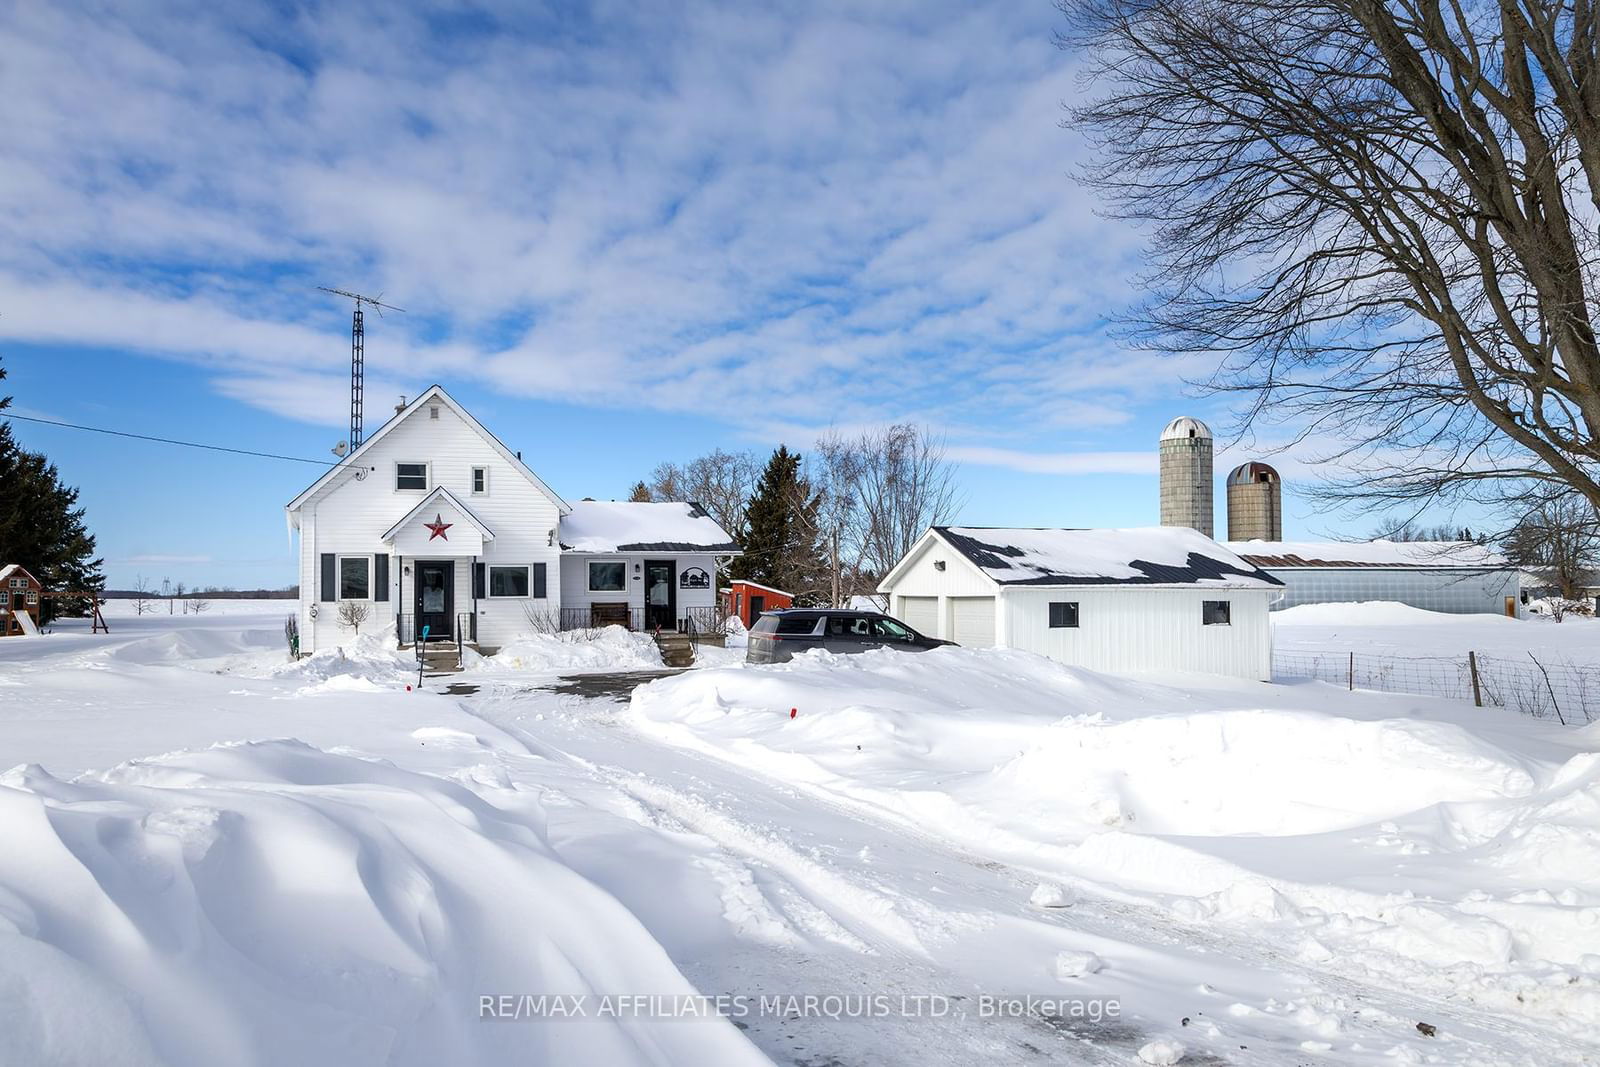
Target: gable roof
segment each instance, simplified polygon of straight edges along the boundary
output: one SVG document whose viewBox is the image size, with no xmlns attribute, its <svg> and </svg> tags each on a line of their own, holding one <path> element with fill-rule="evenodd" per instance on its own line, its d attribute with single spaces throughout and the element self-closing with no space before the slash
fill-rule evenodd
<svg viewBox="0 0 1600 1067">
<path fill-rule="evenodd" d="M 920 543 L 880 582 L 880 589 L 891 586 L 898 573 L 933 538 L 941 539 L 998 586 L 1192 585 L 1213 588 L 1276 588 L 1283 583 L 1197 531 L 1182 527 L 1155 527 L 1124 529 L 1047 529 L 963 527 L 933 527 Z"/>
<path fill-rule="evenodd" d="M 509 464 L 554 501 L 563 516 L 571 511 L 571 505 L 557 494 L 514 453 L 480 423 L 438 384 L 434 384 L 420 394 L 403 409 L 385 422 L 357 448 L 332 467 L 285 507 L 293 523 L 293 515 L 315 494 L 342 472 L 361 469 L 360 458 L 423 405 L 433 400 L 442 400 L 475 431 Z M 376 468 L 365 468 L 370 472 Z"/>
<path fill-rule="evenodd" d="M 722 527 L 695 502 L 623 502 L 586 500 L 576 503 L 560 525 L 560 539 L 563 550 L 580 553 L 697 551 L 702 552 L 737 553 L 741 548 Z M 643 537 L 654 537 L 658 540 L 645 541 Z"/>
<path fill-rule="evenodd" d="M 0 581 L 3 581 L 14 573 L 19 573 L 27 576 L 30 580 L 36 584 L 41 584 L 37 578 L 19 564 L 14 563 L 0 567 Z"/>
<path fill-rule="evenodd" d="M 422 500 L 383 535 L 381 541 L 390 542 L 399 531 L 428 509 L 434 507 L 442 500 L 476 525 L 485 541 L 493 540 L 494 534 L 491 528 L 476 514 L 462 503 L 443 486 L 439 486 L 424 496 Z"/>
<path fill-rule="evenodd" d="M 1274 568 L 1434 568 L 1507 569 L 1510 565 L 1506 558 L 1488 547 L 1470 541 L 1405 542 L 1377 539 L 1364 542 L 1278 542 L 1259 541 L 1229 542 L 1228 547 L 1255 566 Z"/>
</svg>

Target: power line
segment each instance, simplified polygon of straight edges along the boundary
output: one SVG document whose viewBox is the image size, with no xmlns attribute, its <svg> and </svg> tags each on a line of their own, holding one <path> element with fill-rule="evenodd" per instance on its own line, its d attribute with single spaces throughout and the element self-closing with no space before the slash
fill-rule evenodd
<svg viewBox="0 0 1600 1067">
<path fill-rule="evenodd" d="M 0 412 L 0 419 L 13 419 L 62 428 L 67 428 L 158 443 L 256 457 L 326 466 L 337 466 L 341 461 L 327 461 L 247 450 L 209 444 L 184 441 L 103 428 L 76 424 L 4 412 Z"/>
</svg>

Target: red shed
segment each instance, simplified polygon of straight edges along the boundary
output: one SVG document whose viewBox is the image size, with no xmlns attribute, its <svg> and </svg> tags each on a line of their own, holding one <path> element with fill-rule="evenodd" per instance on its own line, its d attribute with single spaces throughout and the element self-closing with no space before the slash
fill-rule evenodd
<svg viewBox="0 0 1600 1067">
<path fill-rule="evenodd" d="M 18 564 L 0 566 L 0 604 L 0 637 L 37 634 L 42 587 L 38 580 Z"/>
<path fill-rule="evenodd" d="M 737 616 L 748 629 L 763 611 L 790 608 L 793 604 L 793 597 L 789 593 L 746 580 L 737 579 L 732 581 L 725 593 L 728 615 Z"/>
</svg>

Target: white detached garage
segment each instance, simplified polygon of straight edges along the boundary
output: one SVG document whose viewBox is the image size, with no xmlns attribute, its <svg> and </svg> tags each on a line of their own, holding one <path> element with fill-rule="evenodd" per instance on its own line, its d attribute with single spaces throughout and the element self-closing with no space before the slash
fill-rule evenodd
<svg viewBox="0 0 1600 1067">
<path fill-rule="evenodd" d="M 891 613 L 919 631 L 970 647 L 1007 646 L 1037 652 L 1064 663 L 1113 672 L 1185 671 L 1270 680 L 1271 667 L 1270 603 L 1283 592 L 1279 581 L 1195 530 L 1175 527 L 1100 530 L 932 527 L 879 584 L 879 592 L 888 596 Z"/>
</svg>

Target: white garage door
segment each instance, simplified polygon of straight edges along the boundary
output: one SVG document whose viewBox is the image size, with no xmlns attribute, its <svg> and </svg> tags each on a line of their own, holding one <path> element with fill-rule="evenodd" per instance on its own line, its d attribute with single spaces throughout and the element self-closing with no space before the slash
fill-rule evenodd
<svg viewBox="0 0 1600 1067">
<path fill-rule="evenodd" d="M 995 644 L 995 597 L 952 598 L 951 603 L 953 630 L 952 637 L 958 645 L 969 647 L 989 647 Z"/>
<path fill-rule="evenodd" d="M 924 636 L 938 637 L 938 597 L 901 597 L 899 619 Z"/>
</svg>

